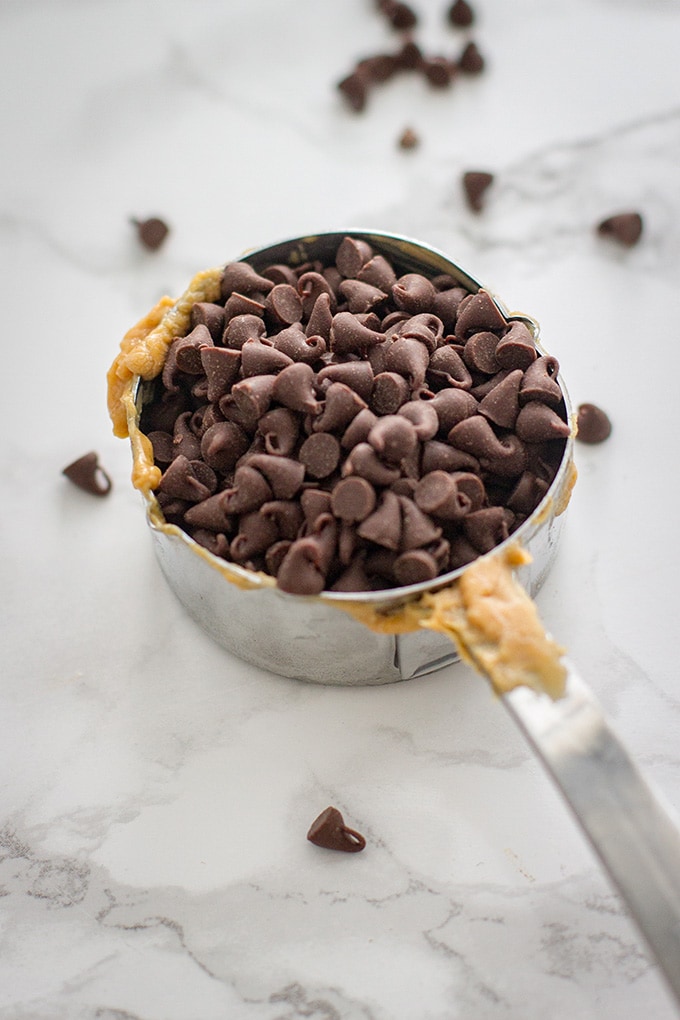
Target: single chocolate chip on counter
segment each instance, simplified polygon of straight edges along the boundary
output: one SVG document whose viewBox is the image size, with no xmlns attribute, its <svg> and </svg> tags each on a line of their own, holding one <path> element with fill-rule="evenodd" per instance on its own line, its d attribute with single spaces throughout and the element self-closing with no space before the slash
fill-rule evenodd
<svg viewBox="0 0 680 1020">
<path fill-rule="evenodd" d="M 151 217 L 143 220 L 131 219 L 132 224 L 135 226 L 140 243 L 149 251 L 154 251 L 160 248 L 169 233 L 169 228 L 165 221 L 157 217 Z"/>
<path fill-rule="evenodd" d="M 484 70 L 485 62 L 475 42 L 471 41 L 463 49 L 458 62 L 458 67 L 462 73 L 473 75 L 479 74 Z"/>
<path fill-rule="evenodd" d="M 610 436 L 612 429 L 611 421 L 605 411 L 591 403 L 582 403 L 577 410 L 577 439 L 588 444 L 596 444 L 604 441 Z"/>
<path fill-rule="evenodd" d="M 414 28 L 417 23 L 417 16 L 414 10 L 407 4 L 398 0 L 378 0 L 378 8 L 387 18 L 393 27 L 399 31 L 402 31 Z"/>
<path fill-rule="evenodd" d="M 494 181 L 494 174 L 484 171 L 468 171 L 463 174 L 462 182 L 465 195 L 468 205 L 472 211 L 479 212 L 483 209 L 485 195 L 488 189 Z"/>
<path fill-rule="evenodd" d="M 474 20 L 474 13 L 470 5 L 464 0 L 455 0 L 448 9 L 447 14 L 447 18 L 451 25 L 462 28 L 470 26 Z"/>
<path fill-rule="evenodd" d="M 366 841 L 363 835 L 346 826 L 341 812 L 336 807 L 328 806 L 315 820 L 307 832 L 307 839 L 319 847 L 351 853 L 359 852 L 365 848 Z"/>
<path fill-rule="evenodd" d="M 89 452 L 76 460 L 63 469 L 62 473 L 74 484 L 83 490 L 93 495 L 100 496 L 106 496 L 112 488 L 112 482 L 110 477 L 99 464 L 97 452 Z"/>
<path fill-rule="evenodd" d="M 637 212 L 625 212 L 610 216 L 599 223 L 596 230 L 600 236 L 609 238 L 626 247 L 633 247 L 638 241 L 642 233 L 643 223 L 641 215 Z"/>
<path fill-rule="evenodd" d="M 400 136 L 398 143 L 400 148 L 406 150 L 411 150 L 417 147 L 420 143 L 420 139 L 414 130 L 410 127 L 406 127 Z"/>
</svg>

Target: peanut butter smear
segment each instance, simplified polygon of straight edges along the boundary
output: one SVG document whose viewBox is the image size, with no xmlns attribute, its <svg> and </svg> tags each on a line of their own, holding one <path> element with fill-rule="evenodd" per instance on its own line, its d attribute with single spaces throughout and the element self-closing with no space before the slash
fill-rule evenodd
<svg viewBox="0 0 680 1020">
<path fill-rule="evenodd" d="M 557 699 L 564 695 L 567 672 L 561 660 L 565 650 L 551 639 L 541 624 L 535 603 L 513 575 L 515 569 L 530 562 L 530 555 L 517 544 L 479 558 L 466 567 L 458 580 L 437 592 L 429 592 L 390 611 L 354 603 L 336 603 L 361 623 L 380 633 L 405 633 L 422 627 L 442 633 L 453 641 L 462 659 L 488 678 L 497 694 L 501 695 L 518 686 L 528 686 Z"/>
<path fill-rule="evenodd" d="M 220 296 L 220 282 L 222 267 L 201 271 L 194 276 L 187 289 L 177 301 L 169 297 L 162 298 L 153 309 L 125 334 L 120 346 L 120 351 L 107 374 L 108 392 L 108 406 L 115 436 L 125 439 L 129 434 L 129 397 L 135 375 L 146 381 L 155 378 L 162 371 L 168 349 L 173 339 L 186 331 L 190 322 L 191 308 L 196 302 L 214 301 Z M 141 489 L 147 488 L 147 477 L 143 475 L 133 483 Z"/>
<path fill-rule="evenodd" d="M 567 674 L 562 659 L 565 649 L 555 643 L 544 630 L 534 602 L 513 575 L 513 568 L 529 561 L 528 554 L 517 545 L 507 550 L 480 558 L 467 567 L 457 582 L 449 588 L 423 596 L 423 604 L 430 612 L 420 625 L 448 635 L 455 643 L 462 658 L 487 677 L 498 694 L 503 694 L 518 686 L 527 686 L 550 695 L 554 700 L 564 695 Z"/>
</svg>

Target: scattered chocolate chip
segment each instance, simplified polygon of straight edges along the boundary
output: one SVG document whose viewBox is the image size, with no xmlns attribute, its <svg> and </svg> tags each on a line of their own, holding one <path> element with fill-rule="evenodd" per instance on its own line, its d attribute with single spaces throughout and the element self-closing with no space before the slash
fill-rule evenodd
<svg viewBox="0 0 680 1020">
<path fill-rule="evenodd" d="M 612 429 L 611 421 L 605 411 L 591 403 L 582 403 L 577 410 L 577 439 L 588 444 L 596 444 L 604 441 L 610 436 Z"/>
<path fill-rule="evenodd" d="M 392 26 L 399 31 L 409 30 L 415 27 L 417 23 L 417 16 L 414 10 L 407 4 L 398 0 L 378 0 L 377 5 L 380 12 L 384 14 Z"/>
<path fill-rule="evenodd" d="M 475 42 L 470 40 L 464 48 L 458 61 L 458 65 L 461 72 L 471 75 L 475 75 L 479 74 L 484 70 L 485 62 Z"/>
<path fill-rule="evenodd" d="M 169 233 L 169 227 L 163 220 L 157 217 L 152 217 L 141 221 L 134 218 L 131 221 L 136 229 L 138 238 L 141 244 L 149 251 L 154 251 L 160 248 Z"/>
<path fill-rule="evenodd" d="M 486 191 L 490 187 L 494 180 L 494 174 L 484 171 L 468 171 L 463 174 L 462 182 L 465 195 L 469 208 L 475 212 L 480 212 L 483 208 Z"/>
<path fill-rule="evenodd" d="M 451 85 L 457 71 L 457 66 L 444 57 L 436 56 L 429 56 L 422 61 L 421 68 L 423 74 L 430 85 L 435 88 L 446 88 Z"/>
<path fill-rule="evenodd" d="M 416 148 L 420 143 L 420 139 L 414 130 L 410 127 L 406 127 L 399 138 L 399 147 L 406 150 L 410 150 Z"/>
<path fill-rule="evenodd" d="M 345 98 L 352 109 L 356 112 L 361 112 L 365 107 L 367 102 L 369 82 L 366 74 L 359 71 L 353 71 L 338 83 L 337 88 Z"/>
<path fill-rule="evenodd" d="M 112 482 L 110 477 L 99 464 L 96 452 L 89 452 L 64 468 L 62 473 L 74 484 L 83 490 L 93 495 L 100 496 L 106 496 L 112 488 Z"/>
<path fill-rule="evenodd" d="M 469 27 L 474 21 L 474 13 L 470 5 L 464 0 L 456 0 L 450 6 L 447 12 L 447 18 L 451 25 L 462 28 Z"/>
<path fill-rule="evenodd" d="M 643 228 L 643 221 L 641 215 L 637 212 L 625 212 L 610 216 L 598 224 L 597 231 L 601 236 L 609 238 L 626 247 L 632 247 L 639 241 Z"/>
<path fill-rule="evenodd" d="M 307 839 L 319 847 L 351 853 L 359 852 L 365 848 L 366 840 L 361 834 L 345 825 L 342 814 L 337 808 L 329 806 L 313 822 L 307 834 Z"/>
</svg>

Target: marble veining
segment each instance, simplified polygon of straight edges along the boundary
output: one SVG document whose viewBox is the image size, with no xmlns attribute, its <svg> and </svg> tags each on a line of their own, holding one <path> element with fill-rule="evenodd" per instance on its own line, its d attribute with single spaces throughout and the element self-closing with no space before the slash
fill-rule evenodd
<svg viewBox="0 0 680 1020">
<path fill-rule="evenodd" d="M 418 39 L 428 52 L 454 54 L 473 37 L 488 60 L 486 72 L 440 92 L 408 77 L 378 87 L 359 116 L 346 108 L 334 85 L 362 56 L 396 49 L 398 40 L 369 0 L 120 1 L 7 0 L 0 11 L 0 74 L 3 84 L 0 212 L 4 337 L 1 466 L 3 485 L 0 738 L 0 1020 L 509 1020 L 670 1019 L 678 1014 L 635 928 L 555 790 L 485 683 L 460 664 L 414 681 L 374 688 L 323 688 L 267 674 L 218 649 L 185 614 L 162 580 L 130 475 L 130 450 L 110 435 L 103 377 L 123 332 L 164 293 L 179 293 L 194 272 L 287 236 L 353 226 L 406 233 L 443 249 L 509 305 L 538 319 L 545 347 L 559 358 L 573 402 L 599 402 L 615 422 L 611 439 L 601 447 L 576 449 L 579 475 L 557 561 L 537 601 L 546 625 L 568 650 L 651 783 L 680 811 L 680 689 L 677 676 L 677 408 L 680 235 L 679 8 L 669 0 L 584 0 L 568 5 L 478 0 L 476 26 L 462 33 L 446 27 L 444 2 L 419 0 Z M 367 837 L 364 853 L 344 856 L 314 847 L 304 838 L 312 819 L 330 803 Z M 61 475 L 62 467 L 96 448 L 115 485 L 106 501 L 76 491 Z M 626 251 L 595 236 L 598 220 L 623 209 L 639 209 L 646 225 L 639 245 Z M 167 219 L 172 231 L 161 251 L 147 254 L 136 243 L 129 217 L 157 214 Z M 465 169 L 490 169 L 496 176 L 481 216 L 465 208 L 459 178 Z M 417 149 L 401 152 L 396 142 L 407 124 L 420 135 Z"/>
</svg>

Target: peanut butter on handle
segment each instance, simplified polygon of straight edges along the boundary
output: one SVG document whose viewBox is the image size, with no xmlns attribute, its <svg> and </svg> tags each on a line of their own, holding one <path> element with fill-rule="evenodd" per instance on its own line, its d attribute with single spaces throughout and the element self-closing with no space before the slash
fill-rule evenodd
<svg viewBox="0 0 680 1020">
<path fill-rule="evenodd" d="M 501 695 L 518 686 L 528 686 L 558 700 L 564 693 L 567 672 L 561 660 L 565 650 L 551 639 L 541 624 L 535 603 L 513 575 L 513 569 L 530 562 L 530 555 L 516 544 L 507 549 L 478 558 L 467 566 L 458 581 L 438 591 L 425 593 L 418 599 L 387 613 L 361 605 L 339 604 L 369 628 L 384 633 L 403 633 L 423 627 L 445 634 L 454 642 L 462 659 L 488 678 L 497 694 Z"/>
<path fill-rule="evenodd" d="M 488 677 L 497 694 L 503 694 L 517 686 L 528 686 L 557 699 L 565 693 L 566 670 L 561 660 L 564 650 L 547 635 L 539 619 L 536 605 L 512 574 L 512 568 L 528 562 L 528 554 L 515 545 L 503 553 L 480 558 L 467 567 L 458 582 L 450 588 L 424 596 L 423 600 L 432 613 L 421 625 L 449 635 L 457 646 L 462 658 Z"/>
</svg>

